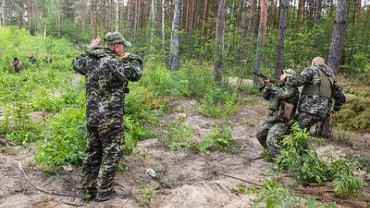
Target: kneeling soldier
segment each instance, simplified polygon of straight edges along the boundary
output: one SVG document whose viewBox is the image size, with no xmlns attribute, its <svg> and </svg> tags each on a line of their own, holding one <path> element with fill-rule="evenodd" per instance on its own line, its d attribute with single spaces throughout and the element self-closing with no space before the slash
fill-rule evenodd
<svg viewBox="0 0 370 208">
<path fill-rule="evenodd" d="M 283 73 L 279 79 L 283 82 L 279 85 L 270 83 L 270 80 L 264 80 L 264 84 L 267 86 L 263 90 L 263 96 L 266 100 L 270 100 L 270 104 L 269 108 L 270 112 L 267 118 L 259 128 L 256 136 L 258 140 L 263 147 L 268 149 L 272 156 L 275 157 L 280 154 L 280 145 L 278 144 L 281 139 L 289 130 L 291 124 L 290 120 L 291 121 L 295 113 L 296 107 L 299 100 L 299 93 L 298 88 L 287 84 L 288 79 L 295 74 L 294 70 L 290 69 L 286 69 Z"/>
</svg>

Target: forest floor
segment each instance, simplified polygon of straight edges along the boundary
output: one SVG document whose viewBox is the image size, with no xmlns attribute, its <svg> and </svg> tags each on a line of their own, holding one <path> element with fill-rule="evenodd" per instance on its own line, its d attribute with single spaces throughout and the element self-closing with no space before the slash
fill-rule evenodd
<svg viewBox="0 0 370 208">
<path fill-rule="evenodd" d="M 107 207 L 141 207 L 139 203 L 146 204 L 150 207 L 177 208 L 202 208 L 213 207 L 222 208 L 251 207 L 251 195 L 237 194 L 231 190 L 243 182 L 248 187 L 254 187 L 252 183 L 261 184 L 263 178 L 276 176 L 273 170 L 274 164 L 258 159 L 262 153 L 262 149 L 255 137 L 256 130 L 267 114 L 267 102 L 258 98 L 254 104 L 241 106 L 237 112 L 231 117 L 233 144 L 238 151 L 234 153 L 215 152 L 200 154 L 190 150 L 170 151 L 163 144 L 162 138 L 152 138 L 139 142 L 137 152 L 129 156 L 125 156 L 116 178 L 115 188 L 123 189 L 132 195 L 125 199 L 115 199 L 100 203 L 95 202 L 83 203 L 73 196 L 60 196 L 56 194 L 74 195 L 82 169 L 71 166 L 65 166 L 57 173 L 53 175 L 46 175 L 33 164 L 34 146 L 2 146 L 0 152 L 0 208 L 21 208 L 25 207 L 42 208 L 48 208 L 57 207 L 61 208 L 78 207 L 100 208 Z M 212 128 L 223 121 L 219 119 L 208 118 L 200 115 L 196 110 L 196 101 L 189 99 L 179 99 L 171 102 L 171 111 L 167 112 L 158 126 L 158 135 L 165 124 L 181 117 L 186 125 L 193 127 L 192 138 L 197 140 L 202 138 L 210 132 Z M 317 153 L 329 151 L 340 156 L 345 155 L 358 154 L 370 160 L 370 134 L 365 132 L 350 132 L 352 138 L 344 144 L 336 141 L 328 141 L 316 148 Z M 354 199 L 338 199 L 336 203 L 341 207 L 354 207 L 354 205 L 345 201 L 359 201 Z M 312 194 L 325 200 L 333 196 L 325 196 L 318 190 L 307 189 Z M 370 199 L 369 182 L 368 178 L 362 191 L 365 198 Z M 286 185 L 293 180 L 288 176 L 279 179 Z M 362 204 L 357 207 L 366 207 L 366 201 L 362 198 Z M 53 193 L 51 194 L 38 190 L 35 186 Z M 147 173 L 155 171 L 156 176 L 152 177 Z M 358 174 L 366 175 L 365 171 L 359 170 Z M 230 176 L 242 179 L 249 182 L 241 181 Z"/>
</svg>

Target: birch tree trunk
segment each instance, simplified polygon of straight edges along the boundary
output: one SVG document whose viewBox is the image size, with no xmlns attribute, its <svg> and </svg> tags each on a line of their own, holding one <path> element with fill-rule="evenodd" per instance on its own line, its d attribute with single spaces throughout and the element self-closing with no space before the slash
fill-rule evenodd
<svg viewBox="0 0 370 208">
<path fill-rule="evenodd" d="M 262 53 L 263 49 L 263 43 L 265 38 L 266 32 L 267 11 L 267 0 L 260 0 L 261 7 L 261 11 L 259 27 L 258 33 L 257 48 L 256 63 L 255 72 L 259 73 L 262 61 L 263 55 Z"/>
<path fill-rule="evenodd" d="M 219 83 L 222 79 L 222 75 L 221 71 L 222 65 L 223 42 L 224 27 L 225 15 L 226 0 L 218 0 L 218 8 L 216 22 L 215 40 L 216 44 L 215 50 L 216 58 L 214 68 L 214 80 Z"/>
<path fill-rule="evenodd" d="M 347 0 L 338 0 L 338 2 L 336 12 L 336 16 L 333 28 L 332 38 L 329 56 L 328 61 L 328 66 L 333 70 L 334 74 L 338 74 L 339 72 L 339 68 L 341 56 L 343 40 L 345 28 L 347 17 L 348 4 Z"/>
<path fill-rule="evenodd" d="M 61 34 L 61 12 L 62 12 L 60 8 L 61 8 L 60 3 L 60 1 L 58 0 L 57 3 L 57 20 L 56 24 L 57 30 L 57 37 L 60 38 Z"/>
<path fill-rule="evenodd" d="M 288 4 L 289 4 L 289 0 L 283 0 L 281 1 L 280 12 L 279 28 L 278 39 L 277 50 L 276 54 L 275 71 L 275 79 L 279 79 L 283 65 L 282 61 L 284 45 L 285 33 L 286 24 Z"/>
<path fill-rule="evenodd" d="M 162 30 L 161 29 L 162 37 L 162 47 L 164 47 L 165 43 L 165 0 L 162 0 L 161 5 L 162 3 L 162 24 L 161 28 Z"/>
<path fill-rule="evenodd" d="M 5 0 L 0 0 L 0 27 L 5 25 Z"/>
<path fill-rule="evenodd" d="M 178 37 L 180 22 L 180 0 L 174 0 L 174 10 L 172 24 L 171 38 L 170 47 L 170 68 L 173 73 L 179 69 L 180 61 L 178 54 L 179 40 L 179 35 Z"/>
<path fill-rule="evenodd" d="M 151 3 L 151 38 L 150 42 L 152 47 L 153 47 L 155 35 L 155 24 L 156 20 L 154 19 L 156 19 L 155 14 L 155 0 L 152 0 Z"/>
<path fill-rule="evenodd" d="M 115 0 L 116 7 L 115 10 L 116 21 L 115 22 L 115 31 L 119 31 L 119 14 L 120 2 L 119 0 Z"/>
</svg>

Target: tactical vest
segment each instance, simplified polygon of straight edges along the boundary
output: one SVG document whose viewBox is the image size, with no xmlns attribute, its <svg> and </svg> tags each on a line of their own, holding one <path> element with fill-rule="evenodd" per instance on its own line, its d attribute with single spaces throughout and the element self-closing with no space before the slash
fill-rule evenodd
<svg viewBox="0 0 370 208">
<path fill-rule="evenodd" d="M 302 92 L 302 94 L 309 95 L 317 95 L 328 98 L 329 100 L 331 99 L 333 94 L 332 91 L 334 82 L 334 78 L 325 74 L 321 69 L 317 69 L 319 76 L 319 80 L 315 81 L 315 77 L 313 77 L 313 82 L 307 83 L 309 84 L 304 85 Z"/>
</svg>

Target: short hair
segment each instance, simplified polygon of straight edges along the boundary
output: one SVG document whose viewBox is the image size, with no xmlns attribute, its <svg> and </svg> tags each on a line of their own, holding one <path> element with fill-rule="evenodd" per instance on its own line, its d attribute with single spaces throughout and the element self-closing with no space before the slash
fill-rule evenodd
<svg viewBox="0 0 370 208">
<path fill-rule="evenodd" d="M 318 57 L 313 58 L 312 63 L 312 65 L 324 65 L 325 63 L 325 62 L 324 58 L 318 56 Z"/>
</svg>

